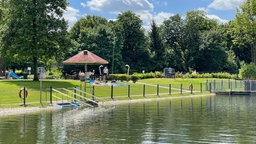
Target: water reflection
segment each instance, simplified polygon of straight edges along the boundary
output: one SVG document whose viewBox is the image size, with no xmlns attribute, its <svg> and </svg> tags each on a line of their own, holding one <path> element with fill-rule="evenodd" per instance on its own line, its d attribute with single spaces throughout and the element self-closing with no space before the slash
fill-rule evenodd
<svg viewBox="0 0 256 144">
<path fill-rule="evenodd" d="M 167 100 L 150 102 L 130 103 L 103 108 L 89 109 L 82 109 L 68 110 L 53 112 L 45 112 L 38 114 L 11 116 L 0 119 L 0 143 L 78 143 L 168 143 L 252 143 L 256 142 L 255 126 L 256 114 L 256 96 L 209 96 L 211 97 L 181 98 Z"/>
</svg>

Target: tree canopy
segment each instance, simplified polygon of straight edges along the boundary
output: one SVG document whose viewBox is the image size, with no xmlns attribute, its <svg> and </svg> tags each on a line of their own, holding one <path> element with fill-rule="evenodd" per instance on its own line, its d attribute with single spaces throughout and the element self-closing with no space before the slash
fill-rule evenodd
<svg viewBox="0 0 256 144">
<path fill-rule="evenodd" d="M 36 69 L 39 65 L 51 65 L 50 63 L 59 63 L 63 60 L 74 55 L 80 51 L 87 49 L 109 61 L 108 67 L 111 73 L 126 73 L 126 63 L 131 67 L 131 72 L 154 71 L 161 71 L 166 67 L 174 67 L 176 71 L 187 72 L 194 70 L 201 72 L 216 72 L 223 71 L 232 72 L 237 72 L 240 67 L 243 63 L 256 63 L 256 24 L 255 20 L 256 16 L 256 0 L 246 0 L 237 11 L 236 18 L 226 23 L 220 23 L 216 20 L 208 18 L 206 12 L 198 10 L 188 11 L 185 16 L 175 15 L 171 16 L 158 25 L 153 19 L 149 30 L 143 27 L 143 22 L 140 17 L 131 11 L 126 11 L 119 14 L 115 20 L 108 20 L 102 17 L 88 15 L 80 19 L 67 31 L 67 23 L 62 16 L 67 4 L 66 0 L 55 1 L 53 0 L 31 0 L 27 1 L 13 0 L 5 0 L 0 2 L 0 40 L 0 58 L 2 58 L 6 67 L 11 68 L 21 68 L 27 66 L 28 63 L 33 65 L 34 74 L 35 80 L 37 80 Z M 70 67 L 64 66 L 63 72 L 72 71 Z M 98 70 L 97 66 L 91 66 L 92 69 Z"/>
</svg>

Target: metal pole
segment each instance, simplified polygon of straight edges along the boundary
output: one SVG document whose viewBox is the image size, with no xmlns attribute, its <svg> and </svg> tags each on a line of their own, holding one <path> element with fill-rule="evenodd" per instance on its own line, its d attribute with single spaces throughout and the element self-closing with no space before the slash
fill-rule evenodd
<svg viewBox="0 0 256 144">
<path fill-rule="evenodd" d="M 143 97 L 145 97 L 145 83 L 143 86 Z"/>
<path fill-rule="evenodd" d="M 169 95 L 171 95 L 171 84 L 169 84 Z"/>
<path fill-rule="evenodd" d="M 111 85 L 111 98 L 113 101 L 113 85 Z"/>
<path fill-rule="evenodd" d="M 159 96 L 159 84 L 157 84 L 157 96 Z"/>
<path fill-rule="evenodd" d="M 192 93 L 193 95 L 193 84 L 190 84 L 191 95 Z"/>
<path fill-rule="evenodd" d="M 180 92 L 182 95 L 182 83 L 180 86 Z"/>
<path fill-rule="evenodd" d="M 128 85 L 128 98 L 130 98 L 130 85 Z"/>
<path fill-rule="evenodd" d="M 24 108 L 26 105 L 26 88 L 24 86 L 23 91 L 23 98 Z"/>
<path fill-rule="evenodd" d="M 202 83 L 200 83 L 200 90 L 202 94 Z"/>
<path fill-rule="evenodd" d="M 95 88 L 93 84 L 92 89 L 92 96 L 93 102 L 95 100 L 94 93 Z"/>
<path fill-rule="evenodd" d="M 40 79 L 40 102 L 42 105 L 42 79 Z"/>
<path fill-rule="evenodd" d="M 50 86 L 50 104 L 52 104 L 52 86 Z"/>
<path fill-rule="evenodd" d="M 86 97 L 86 81 L 85 79 L 84 86 L 84 97 Z"/>
<path fill-rule="evenodd" d="M 112 59 L 112 75 L 114 72 L 114 60 L 115 46 L 115 36 L 114 38 L 113 48 Z"/>
<path fill-rule="evenodd" d="M 76 103 L 76 91 L 77 91 L 75 86 L 74 89 L 74 100 Z"/>
</svg>

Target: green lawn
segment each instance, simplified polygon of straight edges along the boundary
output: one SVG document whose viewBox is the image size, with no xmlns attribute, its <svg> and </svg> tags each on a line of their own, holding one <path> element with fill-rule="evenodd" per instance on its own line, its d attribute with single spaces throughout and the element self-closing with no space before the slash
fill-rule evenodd
<svg viewBox="0 0 256 144">
<path fill-rule="evenodd" d="M 120 83 L 125 86 L 113 86 L 113 95 L 112 95 L 115 100 L 121 100 L 128 99 L 128 84 L 130 87 L 130 99 L 143 99 L 145 95 L 146 98 L 162 97 L 179 96 L 186 95 L 190 95 L 189 85 L 193 84 L 193 95 L 197 94 L 201 94 L 201 87 L 202 89 L 202 93 L 210 93 L 205 90 L 205 84 L 208 79 L 167 79 L 163 78 L 161 79 L 148 79 L 140 80 L 136 83 L 128 82 L 124 82 Z M 25 86 L 28 90 L 28 96 L 26 100 L 28 104 L 33 105 L 40 105 L 40 96 L 42 101 L 45 104 L 49 103 L 49 90 L 50 86 L 56 89 L 61 88 L 65 88 L 69 89 L 73 92 L 72 88 L 76 87 L 84 91 L 84 83 L 76 80 L 42 80 L 42 92 L 40 95 L 40 81 L 36 82 L 28 80 L 0 80 L 0 107 L 7 107 L 10 105 L 21 105 L 23 102 L 23 100 L 19 98 L 19 90 Z M 111 100 L 111 86 L 94 86 L 94 93 L 96 97 L 102 98 L 106 100 Z M 91 93 L 93 85 L 86 83 L 86 92 Z M 71 98 L 66 98 L 57 93 L 52 94 L 64 99 L 69 99 Z M 60 90 L 61 91 L 73 97 L 74 94 Z M 77 91 L 77 94 L 85 95 L 83 93 Z M 90 98 L 92 97 L 86 94 L 86 96 Z M 182 86 L 182 92 L 180 89 Z M 55 97 L 53 100 L 57 100 Z"/>
</svg>

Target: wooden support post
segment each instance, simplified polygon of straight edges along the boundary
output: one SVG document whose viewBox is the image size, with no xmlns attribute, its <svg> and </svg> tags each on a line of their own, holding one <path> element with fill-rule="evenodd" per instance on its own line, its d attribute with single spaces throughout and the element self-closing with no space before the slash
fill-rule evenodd
<svg viewBox="0 0 256 144">
<path fill-rule="evenodd" d="M 144 83 L 143 88 L 143 97 L 147 97 L 145 95 L 145 90 L 146 88 Z"/>
<path fill-rule="evenodd" d="M 114 99 L 113 96 L 113 85 L 111 85 L 111 99 L 113 100 Z"/>
<path fill-rule="evenodd" d="M 180 86 L 180 94 L 182 94 L 182 83 Z"/>
<path fill-rule="evenodd" d="M 52 86 L 50 86 L 50 104 L 52 104 Z"/>
<path fill-rule="evenodd" d="M 130 85 L 128 85 L 128 98 L 131 99 L 130 96 Z"/>
<path fill-rule="evenodd" d="M 169 95 L 171 95 L 171 84 L 169 84 Z"/>
<path fill-rule="evenodd" d="M 157 96 L 159 96 L 159 84 L 157 84 Z"/>
</svg>

